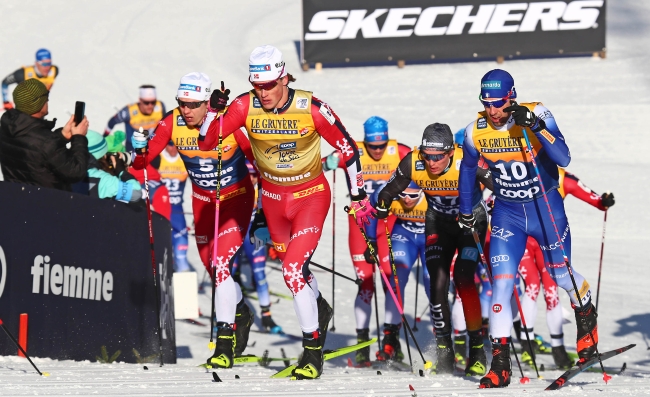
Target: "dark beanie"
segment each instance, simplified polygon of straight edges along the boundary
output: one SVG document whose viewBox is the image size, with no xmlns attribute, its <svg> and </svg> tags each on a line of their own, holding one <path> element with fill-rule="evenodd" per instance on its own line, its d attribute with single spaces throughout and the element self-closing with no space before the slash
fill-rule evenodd
<svg viewBox="0 0 650 397">
<path fill-rule="evenodd" d="M 29 115 L 35 114 L 41 110 L 43 106 L 48 100 L 49 91 L 43 83 L 36 79 L 32 78 L 19 83 L 13 92 L 13 96 L 15 107 L 18 110 Z"/>
<path fill-rule="evenodd" d="M 447 124 L 435 123 L 426 127 L 423 133 L 421 149 L 433 149 L 443 151 L 448 151 L 454 148 L 454 141 L 452 132 Z"/>
</svg>

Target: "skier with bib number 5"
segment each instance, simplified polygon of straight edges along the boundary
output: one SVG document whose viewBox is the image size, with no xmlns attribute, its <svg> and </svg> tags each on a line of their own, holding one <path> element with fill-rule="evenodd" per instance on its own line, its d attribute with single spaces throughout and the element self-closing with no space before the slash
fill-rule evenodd
<svg viewBox="0 0 650 397">
<path fill-rule="evenodd" d="M 255 48 L 249 58 L 249 79 L 252 89 L 236 98 L 225 113 L 218 118 L 216 113 L 210 113 L 201 129 L 199 147 L 205 151 L 214 147 L 220 136 L 226 137 L 243 127 L 247 130 L 261 179 L 262 210 L 258 210 L 250 232 L 252 237 L 264 243 L 270 238 L 283 263 L 284 280 L 294 297 L 294 306 L 303 334 L 303 355 L 292 374 L 297 379 L 315 379 L 322 374 L 324 357 L 323 350 L 328 324 L 332 316 L 332 309 L 320 293 L 315 276 L 309 269 L 309 263 L 319 240 L 331 200 L 330 188 L 322 170 L 320 149 L 322 137 L 342 154 L 345 163 L 352 201 L 350 210 L 360 224 L 365 223 L 374 211 L 363 188 L 364 184 L 357 147 L 338 117 L 325 103 L 313 96 L 311 92 L 290 88 L 289 83 L 296 80 L 286 71 L 281 52 L 273 46 L 267 45 Z M 212 96 L 221 96 L 221 92 L 215 91 Z"/>
<path fill-rule="evenodd" d="M 577 351 L 581 361 L 588 360 L 595 354 L 598 340 L 596 312 L 591 300 L 591 291 L 588 282 L 572 267 L 570 274 L 571 236 L 562 198 L 558 190 L 558 166 L 565 167 L 570 163 L 569 149 L 552 113 L 539 102 L 517 104 L 514 80 L 508 72 L 495 68 L 482 77 L 479 99 L 484 107 L 475 120 L 466 127 L 463 148 L 464 155 L 460 171 L 460 208 L 459 223 L 462 227 L 474 228 L 475 218 L 472 212 L 472 196 L 479 158 L 483 157 L 491 168 L 494 185 L 495 202 L 491 222 L 491 239 L 490 256 L 500 258 L 498 266 L 492 265 L 494 283 L 490 321 L 493 357 L 490 370 L 480 381 L 480 388 L 504 387 L 509 385 L 512 372 L 509 347 L 512 323 L 511 301 L 516 273 L 529 235 L 538 240 L 543 253 L 546 269 L 558 285 L 568 292 L 575 313 L 577 328 Z M 533 152 L 527 149 L 529 141 Z"/>
</svg>

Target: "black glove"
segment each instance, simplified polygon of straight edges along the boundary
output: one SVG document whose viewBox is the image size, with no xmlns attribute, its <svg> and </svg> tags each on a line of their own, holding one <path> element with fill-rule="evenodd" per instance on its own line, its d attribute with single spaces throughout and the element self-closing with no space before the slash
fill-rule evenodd
<svg viewBox="0 0 650 397">
<path fill-rule="evenodd" d="M 134 180 L 136 179 L 133 175 L 126 171 L 124 171 L 119 174 L 120 181 L 125 182 L 126 182 L 129 180 Z"/>
<path fill-rule="evenodd" d="M 126 170 L 126 165 L 123 159 L 118 155 L 116 156 L 115 157 L 115 164 L 114 169 L 115 175 L 119 176 L 122 172 Z"/>
<path fill-rule="evenodd" d="M 377 204 L 375 208 L 377 212 L 376 214 L 376 218 L 379 219 L 385 219 L 388 217 L 389 207 L 383 200 L 380 200 Z"/>
<path fill-rule="evenodd" d="M 504 112 L 512 112 L 512 116 L 516 124 L 523 127 L 528 127 L 534 132 L 538 132 L 546 128 L 544 121 L 539 119 L 534 113 L 534 112 L 528 109 L 527 107 L 519 105 L 513 102 L 514 104 L 504 109 Z"/>
<path fill-rule="evenodd" d="M 261 209 L 256 212 L 254 219 L 251 224 L 249 232 L 249 239 L 251 243 L 256 243 L 255 232 L 260 229 L 268 229 L 268 227 L 265 215 L 262 209 Z"/>
<path fill-rule="evenodd" d="M 371 255 L 369 246 L 368 248 L 367 246 L 365 251 L 364 252 L 364 256 L 367 263 L 373 264 L 375 263 L 375 259 L 373 255 Z M 373 246 L 375 253 L 376 255 L 377 253 L 377 243 L 375 242 L 371 242 L 372 247 Z"/>
<path fill-rule="evenodd" d="M 459 214 L 457 219 L 458 223 L 461 228 L 467 228 L 472 229 L 475 227 L 476 219 L 473 213 L 471 214 Z"/>
<path fill-rule="evenodd" d="M 220 111 L 224 110 L 228 103 L 230 90 L 224 88 L 224 83 L 222 80 L 221 85 L 221 89 L 213 91 L 211 95 L 209 104 L 211 108 L 215 110 Z"/>
<path fill-rule="evenodd" d="M 612 207 L 615 203 L 614 194 L 609 192 L 605 193 L 603 193 L 601 197 L 601 205 L 607 209 L 607 208 Z"/>
</svg>

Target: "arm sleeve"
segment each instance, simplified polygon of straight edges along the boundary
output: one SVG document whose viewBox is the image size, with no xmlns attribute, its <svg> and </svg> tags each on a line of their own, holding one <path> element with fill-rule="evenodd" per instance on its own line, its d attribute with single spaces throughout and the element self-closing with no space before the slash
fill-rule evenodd
<svg viewBox="0 0 650 397">
<path fill-rule="evenodd" d="M 98 194 L 100 199 L 113 198 L 119 193 L 123 196 L 126 196 L 127 192 L 121 192 L 120 185 L 122 183 L 119 178 L 108 173 L 102 170 L 96 168 L 92 168 L 88 170 L 88 175 L 93 178 L 99 178 L 98 189 Z M 130 196 L 130 188 L 128 193 Z"/>
<path fill-rule="evenodd" d="M 559 166 L 561 167 L 565 167 L 569 165 L 571 159 L 569 149 L 562 134 L 559 129 L 552 113 L 545 107 L 541 105 L 536 105 L 534 111 L 535 115 L 541 120 L 544 121 L 545 127 L 538 132 L 534 132 L 541 143 L 549 158 Z"/>
<path fill-rule="evenodd" d="M 407 154 L 411 153 L 412 149 L 408 146 L 401 143 L 398 143 L 398 151 L 400 159 L 403 159 Z"/>
<path fill-rule="evenodd" d="M 69 183 L 75 183 L 80 181 L 87 175 L 88 159 L 90 155 L 88 148 L 88 141 L 86 137 L 82 135 L 73 135 L 70 140 L 70 149 L 65 148 L 68 141 L 61 136 L 45 148 L 46 155 L 49 160 L 48 163 L 54 173 L 59 177 Z M 60 128 L 54 131 L 60 134 Z"/>
<path fill-rule="evenodd" d="M 234 137 L 238 145 L 241 149 L 249 162 L 254 165 L 255 163 L 255 159 L 252 150 L 250 142 L 248 138 L 241 129 L 234 130 Z"/>
<path fill-rule="evenodd" d="M 603 211 L 606 209 L 602 205 L 602 199 L 598 194 L 582 183 L 575 175 L 565 171 L 565 176 L 562 181 L 565 194 L 568 195 L 572 195 L 581 200 Z"/>
<path fill-rule="evenodd" d="M 480 154 L 475 147 L 472 139 L 473 127 L 473 122 L 465 128 L 465 137 L 463 147 L 463 158 L 460 165 L 459 184 L 459 198 L 460 214 L 472 214 L 472 198 L 475 185 Z"/>
<path fill-rule="evenodd" d="M 57 78 L 59 75 L 60 70 L 59 66 L 53 65 L 54 71 L 54 78 Z"/>
<path fill-rule="evenodd" d="M 112 117 L 109 120 L 105 129 L 105 131 L 111 131 L 115 125 L 122 123 L 126 123 L 128 124 L 130 120 L 130 115 L 128 110 L 128 106 L 125 106 Z"/>
<path fill-rule="evenodd" d="M 354 198 L 362 198 L 366 196 L 364 188 L 364 183 L 359 156 L 359 152 L 356 143 L 350 136 L 338 117 L 329 107 L 329 106 L 315 97 L 312 97 L 312 102 L 311 113 L 315 124 L 316 130 L 331 146 L 339 150 L 341 157 L 340 161 L 344 162 L 350 189 L 350 195 Z"/>
<path fill-rule="evenodd" d="M 9 102 L 8 90 L 8 86 L 15 83 L 17 84 L 24 81 L 24 72 L 23 67 L 6 76 L 2 81 L 1 86 L 2 92 L 3 102 Z"/>
<path fill-rule="evenodd" d="M 208 151 L 213 149 L 217 146 L 220 129 L 220 124 L 223 123 L 222 130 L 223 139 L 246 124 L 246 119 L 248 112 L 249 102 L 249 93 L 247 92 L 237 97 L 229 106 L 226 112 L 217 117 L 218 113 L 212 112 L 208 112 L 201 128 L 198 143 L 199 149 L 203 151 Z"/>
<path fill-rule="evenodd" d="M 378 202 L 381 202 L 385 205 L 389 206 L 392 202 L 403 190 L 407 188 L 411 181 L 412 152 L 404 157 L 400 162 L 394 174 L 381 190 L 379 194 Z"/>
<path fill-rule="evenodd" d="M 477 177 L 480 183 L 481 183 L 488 189 L 493 192 L 494 190 L 493 182 L 491 172 L 488 165 L 485 160 L 481 157 L 477 165 Z"/>
<path fill-rule="evenodd" d="M 146 154 L 132 154 L 134 159 L 132 165 L 134 169 L 139 170 L 144 168 L 148 164 L 155 160 L 158 155 L 164 150 L 171 138 L 174 120 L 173 117 L 173 112 L 170 111 L 158 124 L 154 132 L 153 137 L 148 144 L 148 150 Z"/>
</svg>

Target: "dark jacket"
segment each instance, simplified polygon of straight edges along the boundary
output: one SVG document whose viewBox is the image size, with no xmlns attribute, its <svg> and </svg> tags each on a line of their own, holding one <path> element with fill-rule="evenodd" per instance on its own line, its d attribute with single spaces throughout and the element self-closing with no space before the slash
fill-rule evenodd
<svg viewBox="0 0 650 397">
<path fill-rule="evenodd" d="M 80 135 L 73 135 L 70 140 L 66 140 L 61 133 L 61 128 L 53 130 L 56 120 L 50 121 L 35 118 L 17 110 L 13 109 L 4 113 L 0 119 L 0 163 L 5 181 L 25 183 L 62 190 L 71 191 L 71 184 L 80 181 L 86 176 L 89 155 L 87 137 Z M 71 145 L 70 149 L 65 148 L 68 141 Z"/>
</svg>

